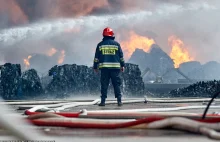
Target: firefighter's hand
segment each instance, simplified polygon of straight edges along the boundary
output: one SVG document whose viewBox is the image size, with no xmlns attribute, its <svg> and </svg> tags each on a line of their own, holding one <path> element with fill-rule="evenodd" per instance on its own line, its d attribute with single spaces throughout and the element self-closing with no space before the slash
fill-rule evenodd
<svg viewBox="0 0 220 142">
<path fill-rule="evenodd" d="M 98 69 L 94 69 L 94 72 L 97 73 L 100 71 Z"/>
<path fill-rule="evenodd" d="M 120 71 L 121 69 L 121 72 L 124 72 L 125 68 L 123 67 L 121 67 Z"/>
</svg>

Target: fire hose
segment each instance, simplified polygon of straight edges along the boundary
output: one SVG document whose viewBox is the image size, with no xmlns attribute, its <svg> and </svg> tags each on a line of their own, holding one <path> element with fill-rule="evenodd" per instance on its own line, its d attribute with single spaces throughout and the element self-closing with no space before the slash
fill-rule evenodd
<svg viewBox="0 0 220 142">
<path fill-rule="evenodd" d="M 35 117 L 35 119 L 29 120 L 33 124 L 41 126 L 59 126 L 63 127 L 86 128 L 98 128 L 107 129 L 130 128 L 140 128 L 151 129 L 156 128 L 156 123 L 158 127 L 161 122 L 164 125 L 159 128 L 173 127 L 171 128 L 182 128 L 182 125 L 178 124 L 179 120 L 173 119 L 179 117 L 171 117 L 175 115 L 178 116 L 178 113 L 174 114 L 170 113 L 169 115 L 163 112 L 170 111 L 172 111 L 185 109 L 204 108 L 204 106 L 189 106 L 187 107 L 164 108 L 139 109 L 127 110 L 116 110 L 118 111 L 113 110 L 85 111 L 85 110 L 78 112 L 57 112 L 50 114 L 44 114 L 46 115 L 50 115 L 50 117 L 44 118 L 39 117 Z M 214 118 L 216 115 L 209 115 L 212 117 L 207 119 L 202 120 L 198 119 L 199 114 L 191 114 L 194 120 L 189 120 L 195 122 L 193 121 L 200 123 L 191 129 L 187 131 L 202 133 L 209 136 L 213 138 L 218 139 L 218 132 L 214 131 L 219 129 L 219 124 L 220 121 L 218 115 Z M 97 115 L 102 113 L 102 115 L 111 114 L 112 117 L 116 112 L 122 116 L 122 114 L 132 115 L 132 114 L 136 113 L 136 115 L 141 117 L 127 119 L 125 120 L 122 119 L 118 120 L 112 120 L 112 122 L 109 120 L 105 121 L 103 119 L 101 124 L 98 119 L 94 119 L 92 123 L 88 122 L 91 118 L 90 119 L 86 118 L 87 119 L 80 118 L 81 116 L 92 115 Z M 38 106 L 24 112 L 27 114 L 32 116 L 31 117 L 44 113 L 41 112 L 35 112 L 39 109 L 47 109 L 47 107 L 42 106 Z M 69 103 L 68 106 L 61 106 L 64 108 L 72 107 L 73 106 L 77 106 L 75 102 L 71 107 Z M 159 112 L 155 117 L 151 117 L 155 111 Z M 210 106 L 213 108 L 219 108 L 219 106 Z M 203 123 L 213 123 L 211 124 L 203 125 Z M 86 102 L 87 105 L 91 105 L 91 103 Z M 83 101 L 83 104 L 77 104 L 77 105 L 81 105 L 85 104 Z M 68 117 L 70 118 L 64 118 L 61 116 Z M 160 115 L 162 111 L 164 115 Z M 218 127 L 213 127 L 214 124 Z M 98 103 L 94 101 L 92 103 Z M 188 117 L 183 119 L 189 119 Z M 79 118 L 81 122 L 79 124 Z M 198 131 L 192 131 L 196 129 Z M 181 120 L 181 124 L 182 122 L 184 120 Z M 188 125 L 190 126 L 192 127 L 192 125 Z"/>
<path fill-rule="evenodd" d="M 25 111 L 25 115 L 30 115 L 42 113 L 43 112 L 35 112 L 39 110 L 44 110 L 47 112 L 52 112 L 59 115 L 67 117 L 71 117 L 90 118 L 101 118 L 108 119 L 112 118 L 125 119 L 136 119 L 143 118 L 149 116 L 155 112 L 157 112 L 157 115 L 164 116 L 170 116 L 174 117 L 174 116 L 201 117 L 201 115 L 199 114 L 191 114 L 187 113 L 183 114 L 181 111 L 181 113 L 177 113 L 171 112 L 165 114 L 161 114 L 161 112 L 176 111 L 180 110 L 193 109 L 199 109 L 207 107 L 205 106 L 191 106 L 181 107 L 163 108 L 159 108 L 139 109 L 117 110 L 99 110 L 91 111 L 83 110 L 84 114 L 83 114 L 79 112 L 58 112 L 61 110 L 78 106 L 83 105 L 93 105 L 97 104 L 100 100 L 98 99 L 91 102 L 81 102 L 67 103 L 55 104 L 44 106 L 36 106 L 30 109 Z M 170 102 L 176 102 L 174 101 L 181 102 L 179 101 L 186 102 L 193 102 L 197 101 L 198 102 L 203 101 L 207 101 L 210 99 L 187 99 L 183 100 L 170 100 Z M 142 102 L 144 101 L 142 100 L 128 100 L 124 103 Z M 209 114 L 208 117 L 219 116 L 216 114 Z M 220 108 L 220 106 L 211 106 L 211 108 Z M 48 108 L 48 106 L 52 106 L 54 107 L 58 106 L 60 107 L 54 108 Z M 110 103 L 116 103 L 111 101 L 110 102 L 106 102 L 107 104 Z M 162 102 L 165 100 L 160 100 L 158 101 Z M 149 112 L 153 112 L 150 115 Z"/>
<path fill-rule="evenodd" d="M 98 104 L 101 100 L 99 99 L 97 99 L 91 102 L 77 102 L 61 103 L 55 104 L 43 105 L 44 109 L 48 109 L 48 111 L 58 111 L 66 109 L 75 107 L 80 106 L 94 105 Z M 128 99 L 127 101 L 127 99 L 123 101 L 124 104 L 133 103 L 143 103 L 147 100 L 143 99 L 136 99 L 132 100 Z M 40 105 L 28 105 L 30 106 L 24 105 L 26 106 L 19 106 L 19 108 L 20 110 L 34 108 L 34 107 L 38 107 Z M 114 104 L 117 102 L 115 101 L 106 101 L 106 104 Z"/>
<path fill-rule="evenodd" d="M 157 108 L 141 109 L 133 109 L 117 110 L 99 110 L 87 111 L 90 113 L 109 113 L 113 112 L 111 113 L 117 112 L 117 113 L 134 112 L 161 112 L 176 111 L 180 110 L 195 109 L 203 109 L 207 107 L 205 106 L 187 106 L 185 107 L 181 107 L 165 108 Z M 35 107 L 31 109 L 25 111 L 26 116 L 27 115 L 30 115 L 38 113 L 39 113 L 41 112 L 36 112 L 37 110 L 42 109 L 49 109 L 43 106 L 38 106 L 36 107 Z M 211 108 L 220 108 L 220 106 L 211 106 Z M 54 111 L 56 113 L 60 113 L 55 111 Z M 67 114 L 68 116 L 68 113 Z"/>
<path fill-rule="evenodd" d="M 136 120 L 108 120 L 90 119 L 74 118 L 56 117 L 54 116 L 50 118 L 44 118 L 32 119 L 34 118 L 28 120 L 35 125 L 40 126 L 48 126 L 65 127 L 72 128 L 103 129 L 118 129 L 122 128 L 133 129 L 157 129 L 172 128 L 180 130 L 182 130 L 195 133 L 199 133 L 207 136 L 213 139 L 220 140 L 220 133 L 216 132 L 220 129 L 220 118 L 216 118 L 204 120 L 203 119 L 191 120 L 186 118 L 178 117 L 162 118 L 164 117 L 150 117 L 142 119 Z"/>
<path fill-rule="evenodd" d="M 165 113 L 162 115 L 160 114 L 153 117 L 152 116 L 155 111 L 159 111 L 160 113 L 164 111 L 172 111 L 186 109 L 205 108 L 205 106 L 188 106 L 186 107 L 164 108 L 139 109 L 127 110 L 103 110 L 87 111 L 85 110 L 81 111 L 77 117 L 86 116 L 90 115 L 91 116 L 97 115 L 97 116 L 101 114 L 107 116 L 111 115 L 111 116 L 115 115 L 120 114 L 119 117 L 126 115 L 131 115 L 135 113 L 135 111 L 137 116 L 147 117 L 146 116 L 150 116 L 146 118 L 140 118 L 133 121 L 131 117 L 130 120 L 119 120 L 115 121 L 94 119 L 94 120 L 88 117 L 87 119 L 79 118 L 51 118 L 43 119 L 41 118 L 29 120 L 34 124 L 40 126 L 57 126 L 62 127 L 81 128 L 85 128 L 108 129 L 128 128 L 155 129 L 160 129 L 170 127 L 177 129 L 184 130 L 205 135 L 211 138 L 216 139 L 220 139 L 220 134 L 214 130 L 220 130 L 220 119 L 219 117 L 207 119 L 200 119 L 201 115 L 195 114 L 191 114 L 194 120 L 188 118 L 170 117 L 172 116 L 169 112 L 169 115 Z M 26 112 L 30 115 L 34 114 L 33 110 L 32 108 L 32 112 L 28 110 Z M 213 108 L 220 108 L 220 106 L 210 106 Z M 217 115 L 207 115 L 213 117 Z M 59 114 L 56 111 L 55 114 Z M 153 112 L 150 115 L 149 112 Z M 67 106 L 63 108 L 68 108 Z M 191 123 L 194 124 L 195 125 L 191 125 Z M 35 107 L 35 111 L 37 110 Z M 213 124 L 206 124 L 211 123 Z M 178 113 L 175 114 L 178 115 Z M 61 115 L 64 116 L 66 115 Z"/>
<path fill-rule="evenodd" d="M 211 100 L 209 98 L 195 99 L 168 99 L 170 100 L 164 99 L 150 99 L 146 97 L 143 99 L 124 99 L 123 102 L 124 104 L 131 103 L 183 103 L 200 102 L 207 102 Z M 88 102 L 65 102 L 61 103 L 54 101 L 48 102 L 52 104 L 47 105 L 43 105 L 46 107 L 51 108 L 58 108 L 58 110 L 62 110 L 67 108 L 71 108 L 82 105 L 95 105 L 99 103 L 100 101 L 100 99 L 97 99 L 92 102 L 94 103 Z M 21 105 L 24 104 L 23 106 L 19 106 L 19 110 L 29 109 L 34 107 L 39 105 L 36 104 L 43 104 L 45 102 L 37 102 L 32 104 L 32 105 L 28 105 L 26 104 L 30 104 L 30 103 L 25 104 L 24 102 L 7 102 L 11 104 L 18 104 L 20 103 Z M 106 104 L 114 104 L 117 102 L 115 101 L 106 101 Z M 216 100 L 214 101 L 218 101 L 220 100 Z M 34 106 L 33 104 L 35 104 Z M 55 103 L 57 104 L 54 104 Z"/>
</svg>

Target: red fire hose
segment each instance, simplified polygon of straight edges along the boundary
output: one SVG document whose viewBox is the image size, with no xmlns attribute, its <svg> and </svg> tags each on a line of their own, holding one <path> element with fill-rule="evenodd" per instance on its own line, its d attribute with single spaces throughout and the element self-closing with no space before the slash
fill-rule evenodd
<svg viewBox="0 0 220 142">
<path fill-rule="evenodd" d="M 76 120 L 77 121 L 72 121 L 69 119 L 60 119 L 55 118 L 45 119 L 40 119 L 30 120 L 32 123 L 38 126 L 53 126 L 62 127 L 79 128 L 87 128 L 104 129 L 109 129 L 124 128 L 133 126 L 145 123 L 148 123 L 164 119 L 163 117 L 152 117 L 150 118 L 146 118 L 129 122 L 113 123 L 98 123 L 98 121 L 97 119 L 97 123 L 91 122 L 80 122 Z"/>
<path fill-rule="evenodd" d="M 148 123 L 155 122 L 157 121 L 166 119 L 167 118 L 157 116 L 153 117 L 150 117 L 142 119 L 136 120 L 132 120 L 129 122 L 121 122 L 107 121 L 103 121 L 99 122 L 97 119 L 95 123 L 95 119 L 88 119 L 84 121 L 80 121 L 80 119 L 76 118 L 77 119 L 63 118 L 56 118 L 42 119 L 38 119 L 30 120 L 31 122 L 32 123 L 38 126 L 54 126 L 61 127 L 80 128 L 86 128 L 105 129 L 112 129 L 125 128 Z M 210 123 L 218 123 L 220 122 L 220 118 L 212 118 L 208 119 L 195 119 L 193 120 L 197 122 Z"/>
</svg>

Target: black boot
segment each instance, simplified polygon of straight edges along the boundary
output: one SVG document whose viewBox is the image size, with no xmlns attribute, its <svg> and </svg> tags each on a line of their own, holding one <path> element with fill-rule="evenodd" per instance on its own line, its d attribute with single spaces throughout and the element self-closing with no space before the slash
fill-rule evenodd
<svg viewBox="0 0 220 142">
<path fill-rule="evenodd" d="M 105 106 L 105 99 L 101 99 L 101 104 L 100 102 L 99 106 Z"/>
<path fill-rule="evenodd" d="M 123 104 L 121 100 L 121 98 L 117 98 L 117 100 L 118 106 L 122 106 Z"/>
</svg>

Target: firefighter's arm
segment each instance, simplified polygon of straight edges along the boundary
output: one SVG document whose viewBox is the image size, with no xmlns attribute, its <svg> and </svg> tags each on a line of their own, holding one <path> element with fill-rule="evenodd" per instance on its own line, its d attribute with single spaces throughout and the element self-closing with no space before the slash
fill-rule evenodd
<svg viewBox="0 0 220 142">
<path fill-rule="evenodd" d="M 119 43 L 119 51 L 120 63 L 121 67 L 124 67 L 125 65 L 124 57 L 123 56 L 123 52 L 121 47 Z"/>
<path fill-rule="evenodd" d="M 94 59 L 93 68 L 93 69 L 97 70 L 98 69 L 99 59 L 99 46 L 97 45 Z"/>
</svg>

